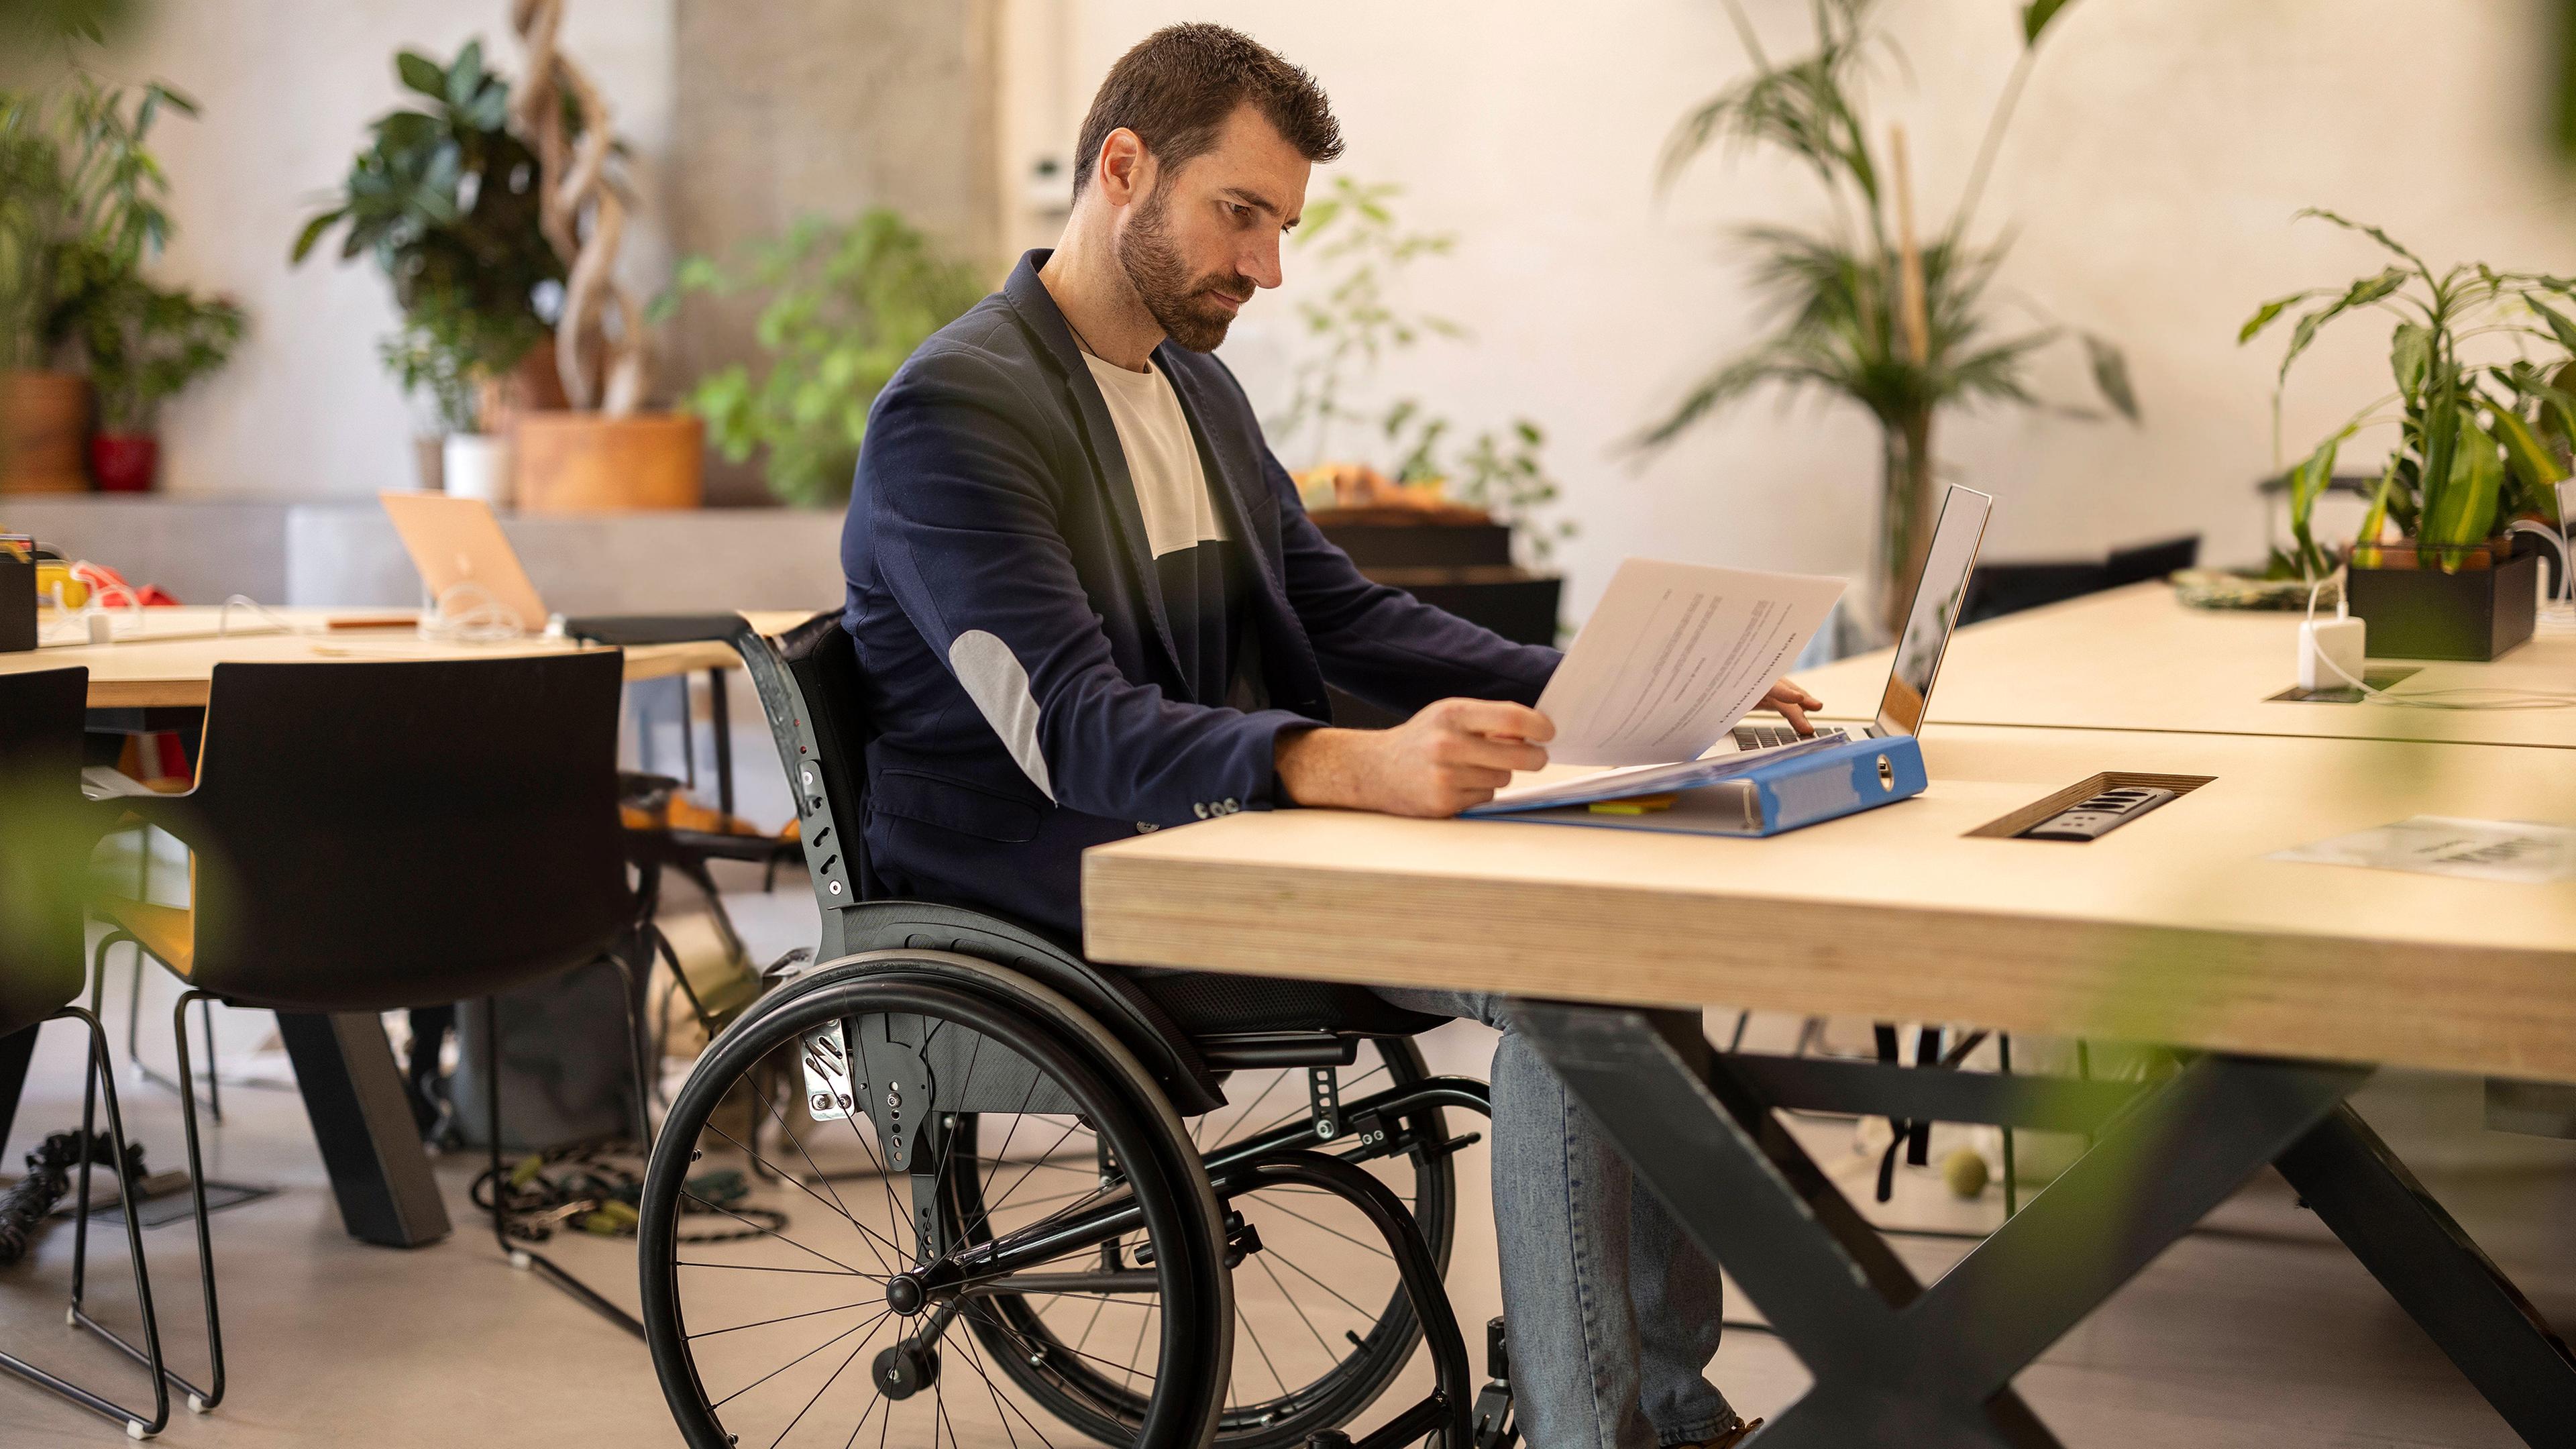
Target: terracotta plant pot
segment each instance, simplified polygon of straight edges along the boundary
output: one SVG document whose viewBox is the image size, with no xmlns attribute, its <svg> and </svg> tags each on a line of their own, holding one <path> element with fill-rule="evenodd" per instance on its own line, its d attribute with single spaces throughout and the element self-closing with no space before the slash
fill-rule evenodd
<svg viewBox="0 0 2576 1449">
<path fill-rule="evenodd" d="M 561 514 L 698 508 L 703 500 L 704 435 L 702 419 L 686 414 L 652 414 L 616 419 L 584 412 L 552 411 L 521 414 L 516 426 L 518 503 L 523 512 Z"/>
<path fill-rule="evenodd" d="M 99 433 L 88 440 L 91 475 L 99 491 L 129 493 L 151 491 L 156 484 L 159 449 L 157 438 L 147 434 L 123 435 Z"/>
<path fill-rule="evenodd" d="M 24 370 L 0 371 L 0 491 L 57 493 L 85 491 L 88 486 L 82 455 L 91 413 L 91 387 L 85 375 Z"/>
</svg>

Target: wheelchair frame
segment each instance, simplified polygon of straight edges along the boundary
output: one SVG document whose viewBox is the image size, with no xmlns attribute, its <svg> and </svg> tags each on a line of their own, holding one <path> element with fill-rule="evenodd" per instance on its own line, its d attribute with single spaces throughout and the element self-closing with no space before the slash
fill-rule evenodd
<svg viewBox="0 0 2576 1449">
<path fill-rule="evenodd" d="M 606 643 L 630 645 L 722 640 L 738 652 L 764 709 L 797 809 L 801 842 L 821 921 L 819 945 L 799 970 L 772 966 L 764 992 L 725 1032 L 745 1032 L 796 991 L 766 989 L 864 968 L 871 959 L 941 956 L 1033 977 L 1134 1052 L 1171 1113 L 1202 1113 L 1222 1104 L 1216 1075 L 1244 1068 L 1306 1068 L 1309 1114 L 1200 1157 L 1185 1132 L 1171 1145 L 1176 1157 L 1193 1162 L 1228 1223 L 1223 1269 L 1231 1274 L 1241 1217 L 1228 1204 L 1248 1192 L 1290 1184 L 1329 1192 L 1359 1207 L 1390 1247 L 1405 1297 L 1429 1347 L 1435 1379 L 1429 1394 L 1356 1442 L 1335 1425 L 1309 1433 L 1310 1449 L 1386 1449 L 1428 1439 L 1450 1449 L 1510 1449 L 1516 1444 L 1502 1319 L 1488 1324 L 1488 1383 L 1473 1393 L 1464 1343 L 1441 1281 L 1441 1265 L 1404 1202 L 1356 1164 L 1401 1153 L 1454 1153 L 1477 1135 L 1432 1141 L 1410 1127 L 1418 1113 L 1454 1106 L 1491 1116 L 1486 1085 L 1469 1078 L 1433 1077 L 1341 1102 L 1332 1068 L 1354 1062 L 1362 1035 L 1314 1030 L 1175 1039 L 1137 1010 L 1089 964 L 1008 923 L 951 907 L 862 899 L 854 801 L 837 800 L 816 710 L 787 657 L 740 615 L 574 621 L 571 632 Z M 932 1342 L 956 1313 L 942 1300 L 1005 1292 L 1138 1291 L 1108 1282 L 1123 1275 L 1040 1272 L 1070 1251 L 1108 1245 L 1139 1226 L 1137 1201 L 1105 1203 L 1035 1234 L 1008 1235 L 978 1244 L 952 1242 L 938 1207 L 944 1130 L 954 1130 L 955 1114 L 1028 1108 L 1037 1068 L 972 1095 L 912 1105 L 909 1131 L 870 1093 L 850 1091 L 848 1017 L 799 1036 L 808 1107 L 817 1119 L 863 1115 L 876 1129 L 885 1173 L 908 1176 L 918 1241 L 940 1246 L 937 1258 L 888 1282 L 889 1304 L 943 1302 L 924 1331 Z M 654 1180 L 677 1183 L 684 1144 L 667 1133 L 656 1143 Z M 656 1306 L 655 1265 L 643 1263 L 648 1319 Z M 916 1079 L 938 1083 L 945 1075 L 914 1057 Z M 1342 1418 L 1363 1411 L 1384 1393 L 1382 1383 Z M 972 1052 L 972 1040 L 951 1037 L 945 1053 Z M 680 1396 L 657 1347 L 667 1393 Z M 879 1040 L 874 1051 L 908 1050 Z"/>
</svg>

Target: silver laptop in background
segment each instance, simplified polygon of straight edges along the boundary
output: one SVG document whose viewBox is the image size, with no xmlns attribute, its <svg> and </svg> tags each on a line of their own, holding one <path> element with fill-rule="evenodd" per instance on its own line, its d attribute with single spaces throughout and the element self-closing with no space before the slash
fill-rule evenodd
<svg viewBox="0 0 2576 1449">
<path fill-rule="evenodd" d="M 1954 485 L 1948 489 L 1874 721 L 1857 732 L 1864 738 L 1919 734 L 1937 673 L 1973 573 L 1993 501 L 1989 495 Z M 1804 739 L 1785 723 L 1737 725 L 1731 735 L 1738 751 L 1775 747 Z M 1851 732 L 1836 729 L 1819 732 L 1825 738 L 1844 737 Z"/>
</svg>

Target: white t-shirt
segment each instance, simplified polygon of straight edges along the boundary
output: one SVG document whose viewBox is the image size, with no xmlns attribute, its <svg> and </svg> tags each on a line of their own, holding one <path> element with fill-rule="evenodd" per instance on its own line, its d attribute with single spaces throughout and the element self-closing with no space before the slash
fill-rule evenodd
<svg viewBox="0 0 2576 1449">
<path fill-rule="evenodd" d="M 1152 555 L 1158 558 L 1202 542 L 1221 540 L 1227 536 L 1209 491 L 1193 430 L 1170 381 L 1152 363 L 1140 374 L 1084 353 L 1110 413 L 1134 484 Z"/>
<path fill-rule="evenodd" d="M 1134 489 L 1174 645 L 1194 703 L 1248 707 L 1262 698 L 1257 666 L 1245 655 L 1248 564 L 1235 556 L 1224 512 L 1214 498 L 1191 423 L 1171 383 L 1158 366 L 1138 374 L 1084 353 L 1110 414 Z"/>
</svg>

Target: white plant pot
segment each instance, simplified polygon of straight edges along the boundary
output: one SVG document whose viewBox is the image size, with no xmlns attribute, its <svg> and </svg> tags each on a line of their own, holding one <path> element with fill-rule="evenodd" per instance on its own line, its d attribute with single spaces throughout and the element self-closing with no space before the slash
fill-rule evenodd
<svg viewBox="0 0 2576 1449">
<path fill-rule="evenodd" d="M 513 450 L 508 435 L 458 433 L 447 435 L 443 445 L 444 490 L 451 496 L 480 498 L 496 507 L 507 507 L 513 503 Z"/>
</svg>

